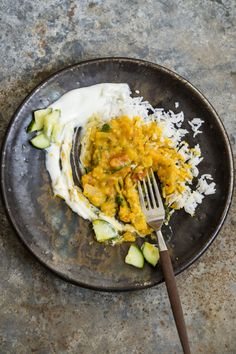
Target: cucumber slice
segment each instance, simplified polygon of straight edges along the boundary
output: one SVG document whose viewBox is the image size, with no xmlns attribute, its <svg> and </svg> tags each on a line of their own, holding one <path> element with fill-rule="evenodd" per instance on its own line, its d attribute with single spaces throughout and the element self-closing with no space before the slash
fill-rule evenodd
<svg viewBox="0 0 236 354">
<path fill-rule="evenodd" d="M 60 141 L 60 136 L 62 128 L 62 126 L 58 123 L 56 123 L 53 127 L 51 137 L 51 141 L 55 143 L 59 143 Z"/>
<path fill-rule="evenodd" d="M 43 109 L 35 111 L 34 114 L 35 121 L 37 129 L 38 130 L 44 129 L 43 128 L 44 124 L 44 120 L 46 116 L 52 112 L 52 108 L 46 108 L 48 109 Z"/>
<path fill-rule="evenodd" d="M 60 116 L 60 111 L 58 110 L 54 110 L 46 116 L 45 115 L 43 129 L 45 135 L 50 139 L 53 129 L 58 120 Z"/>
<path fill-rule="evenodd" d="M 28 126 L 26 131 L 28 132 L 26 133 L 30 133 L 33 132 L 37 130 L 37 128 L 36 124 L 35 119 L 32 119 L 29 125 Z"/>
<path fill-rule="evenodd" d="M 107 222 L 103 220 L 98 219 L 93 221 L 93 227 L 95 234 L 96 240 L 99 242 L 103 242 L 114 238 L 118 236 L 118 234 L 116 230 L 114 229 L 112 225 Z"/>
<path fill-rule="evenodd" d="M 143 255 L 146 261 L 152 265 L 154 267 L 155 267 L 159 259 L 159 252 L 158 248 L 153 245 L 153 244 L 146 242 L 145 241 L 141 248 Z"/>
<path fill-rule="evenodd" d="M 131 245 L 125 259 L 125 263 L 130 264 L 128 265 L 132 265 L 135 267 L 139 268 L 143 268 L 144 264 L 144 258 L 142 253 L 138 247 L 137 245 Z"/>
<path fill-rule="evenodd" d="M 50 146 L 50 141 L 43 133 L 39 133 L 41 134 L 35 136 L 35 137 L 30 140 L 31 144 L 35 147 L 41 149 L 42 149 L 46 148 Z"/>
</svg>

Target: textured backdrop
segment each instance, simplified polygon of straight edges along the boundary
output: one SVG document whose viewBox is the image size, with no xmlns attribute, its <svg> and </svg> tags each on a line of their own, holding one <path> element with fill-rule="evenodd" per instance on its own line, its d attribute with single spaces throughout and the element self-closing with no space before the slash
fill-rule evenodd
<svg viewBox="0 0 236 354">
<path fill-rule="evenodd" d="M 4 136 L 6 128 L 13 113 L 22 100 L 30 90 L 50 73 L 80 60 L 106 56 L 129 56 L 153 61 L 174 70 L 189 80 L 204 93 L 218 112 L 225 125 L 235 153 L 236 125 L 235 111 L 236 67 L 236 9 L 234 0 L 161 0 L 119 0 L 90 1 L 46 0 L 0 0 L 0 140 Z M 121 354 L 182 353 L 170 309 L 164 285 L 141 291 L 115 294 L 109 294 L 86 290 L 69 284 L 58 278 L 38 263 L 21 244 L 9 223 L 4 211 L 1 206 L 0 219 L 0 353 L 36 353 Z M 223 229 L 209 250 L 189 269 L 177 277 L 193 354 L 236 354 L 236 243 L 235 238 L 236 212 L 234 203 Z"/>
</svg>

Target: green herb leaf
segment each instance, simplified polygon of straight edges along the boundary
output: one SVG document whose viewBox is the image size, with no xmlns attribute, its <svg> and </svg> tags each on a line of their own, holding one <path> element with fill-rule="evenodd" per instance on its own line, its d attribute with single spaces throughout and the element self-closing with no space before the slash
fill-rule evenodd
<svg viewBox="0 0 236 354">
<path fill-rule="evenodd" d="M 102 127 L 101 131 L 104 132 L 109 132 L 111 129 L 110 125 L 106 123 L 105 123 Z"/>
<path fill-rule="evenodd" d="M 120 195 L 117 195 L 115 199 L 116 202 L 119 206 L 122 205 L 122 204 L 124 200 Z"/>
</svg>

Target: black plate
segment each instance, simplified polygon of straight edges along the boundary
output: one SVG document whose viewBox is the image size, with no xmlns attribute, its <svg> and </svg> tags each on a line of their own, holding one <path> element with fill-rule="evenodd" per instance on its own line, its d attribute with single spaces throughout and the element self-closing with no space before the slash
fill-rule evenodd
<svg viewBox="0 0 236 354">
<path fill-rule="evenodd" d="M 33 148 L 28 142 L 29 138 L 25 129 L 31 120 L 33 111 L 47 106 L 69 90 L 104 82 L 124 82 L 129 84 L 133 92 L 138 89 L 141 95 L 150 102 L 153 106 L 175 111 L 183 110 L 186 118 L 185 126 L 189 128 L 187 120 L 196 117 L 204 118 L 203 133 L 194 138 L 186 137 L 190 144 L 200 143 L 204 159 L 200 166 L 200 173 L 211 173 L 217 186 L 216 194 L 207 197 L 199 207 L 194 218 L 181 211 L 175 214 L 171 221 L 173 234 L 169 242 L 175 273 L 179 273 L 185 269 L 203 253 L 215 238 L 221 227 L 225 218 L 231 201 L 233 185 L 233 163 L 229 141 L 223 126 L 216 112 L 203 95 L 187 81 L 173 72 L 158 65 L 143 61 L 125 58 L 107 58 L 78 63 L 51 76 L 36 88 L 26 99 L 15 114 L 10 124 L 3 147 L 1 169 L 3 194 L 7 211 L 14 226 L 23 242 L 42 263 L 62 277 L 81 286 L 104 290 L 127 290 L 147 287 L 160 283 L 163 279 L 160 268 L 152 269 L 147 263 L 142 271 L 125 264 L 124 259 L 129 244 L 113 247 L 94 242 L 90 223 L 80 218 L 68 208 L 61 199 L 53 197 L 47 172 L 44 163 L 44 152 Z M 179 102 L 179 109 L 175 110 L 175 102 Z M 169 238 L 169 229 L 163 231 Z"/>
</svg>

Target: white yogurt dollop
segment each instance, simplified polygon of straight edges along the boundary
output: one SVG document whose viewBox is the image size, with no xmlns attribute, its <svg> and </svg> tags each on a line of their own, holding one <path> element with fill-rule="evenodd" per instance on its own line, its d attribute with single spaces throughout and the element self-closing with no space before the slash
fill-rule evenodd
<svg viewBox="0 0 236 354">
<path fill-rule="evenodd" d="M 63 124 L 73 121 L 74 126 L 84 126 L 90 117 L 94 114 L 101 115 L 104 120 L 109 119 L 113 116 L 119 114 L 119 111 L 123 109 L 126 99 L 130 97 L 130 90 L 127 84 L 104 83 L 82 88 L 76 89 L 68 92 L 50 106 L 52 108 L 61 110 L 60 122 Z"/>
</svg>

